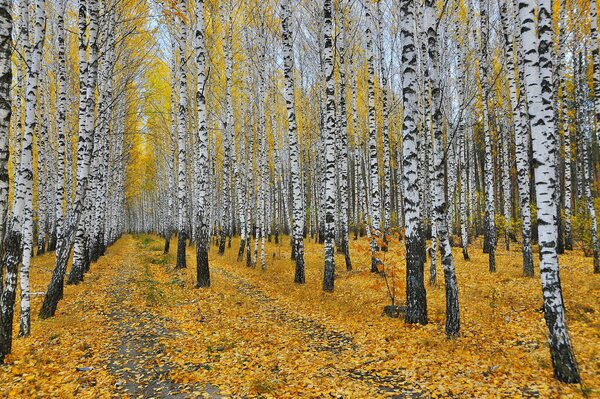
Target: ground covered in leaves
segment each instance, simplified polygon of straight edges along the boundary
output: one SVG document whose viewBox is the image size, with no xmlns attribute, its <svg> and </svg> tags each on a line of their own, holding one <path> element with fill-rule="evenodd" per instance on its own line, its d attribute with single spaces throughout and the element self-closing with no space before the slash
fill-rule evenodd
<svg viewBox="0 0 600 399">
<path fill-rule="evenodd" d="M 487 258 L 476 246 L 471 249 L 472 262 L 463 261 L 459 249 L 455 250 L 461 305 L 462 335 L 450 341 L 444 337 L 444 283 L 427 287 L 430 324 L 423 326 L 406 326 L 402 320 L 382 317 L 382 308 L 390 302 L 382 276 L 370 273 L 368 244 L 360 240 L 351 243 L 355 270 L 344 271 L 342 255 L 337 260 L 336 290 L 332 295 L 321 292 L 323 256 L 321 246 L 310 242 L 306 248 L 307 284 L 299 287 L 293 283 L 294 264 L 289 260 L 289 238 L 282 244 L 268 243 L 266 271 L 251 269 L 236 261 L 238 241 L 221 257 L 211 248 L 211 289 L 194 289 L 195 263 L 193 247 L 188 250 L 188 269 L 174 271 L 174 257 L 162 253 L 163 242 L 156 236 L 123 236 L 92 268 L 81 285 L 67 287 L 56 317 L 46 321 L 32 320 L 32 336 L 15 340 L 13 353 L 0 368 L 0 393 L 1 397 L 156 398 L 288 397 L 365 398 L 600 397 L 600 277 L 592 274 L 591 259 L 575 253 L 561 257 L 562 280 L 570 330 L 584 384 L 571 386 L 557 383 L 552 376 L 541 304 L 539 277 L 532 280 L 521 276 L 519 248 L 497 252 L 498 273 L 487 272 Z M 34 258 L 32 270 L 33 309 L 36 314 L 53 267 L 53 253 Z M 403 267 L 399 261 L 394 270 L 388 265 L 388 275 L 395 273 L 400 303 L 404 295 Z M 387 264 L 396 262 L 390 254 Z"/>
</svg>

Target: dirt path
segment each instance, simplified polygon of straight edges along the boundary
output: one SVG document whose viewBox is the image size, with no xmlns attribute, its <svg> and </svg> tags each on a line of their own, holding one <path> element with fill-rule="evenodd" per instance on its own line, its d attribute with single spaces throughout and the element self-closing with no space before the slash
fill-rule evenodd
<svg viewBox="0 0 600 399">
<path fill-rule="evenodd" d="M 319 352 L 328 352 L 334 356 L 345 352 L 349 355 L 357 358 L 369 356 L 365 350 L 355 343 L 353 335 L 349 332 L 330 328 L 315 320 L 288 309 L 275 298 L 270 297 L 243 277 L 228 271 L 219 266 L 213 265 L 213 272 L 225 277 L 240 293 L 256 303 L 257 312 L 277 323 L 284 324 L 304 335 L 309 343 L 308 347 L 312 350 Z M 414 382 L 410 382 L 405 375 L 397 370 L 379 370 L 370 366 L 374 361 L 367 360 L 361 365 L 365 367 L 347 367 L 342 363 L 329 376 L 334 379 L 343 376 L 366 384 L 374 388 L 379 394 L 396 399 L 412 399 L 429 398 L 430 394 L 425 389 Z"/>
<path fill-rule="evenodd" d="M 151 306 L 139 311 L 139 304 L 132 303 L 129 293 L 141 283 L 145 284 L 147 294 L 163 302 L 163 291 L 169 289 L 163 272 L 170 273 L 173 281 L 182 286 L 188 299 L 179 298 L 170 306 L 177 310 L 189 300 L 197 300 L 199 295 L 211 293 L 212 297 L 202 299 L 195 303 L 197 309 L 205 309 L 209 302 L 218 307 L 200 317 L 198 327 L 206 327 L 205 319 L 226 318 L 233 325 L 245 325 L 245 329 L 257 334 L 264 326 L 270 333 L 277 325 L 288 337 L 297 336 L 294 341 L 301 343 L 303 357 L 326 360 L 327 365 L 315 374 L 334 381 L 352 381 L 364 391 L 375 392 L 382 397 L 418 399 L 430 396 L 422 387 L 410 382 L 412 378 L 396 370 L 380 370 L 367 349 L 357 343 L 351 332 L 328 325 L 289 306 L 287 302 L 270 296 L 253 283 L 251 275 L 245 275 L 245 268 L 217 261 L 211 263 L 211 272 L 222 286 L 208 291 L 191 289 L 185 282 L 185 275 L 189 276 L 191 270 L 175 272 L 169 258 L 162 255 L 155 240 L 146 237 L 147 242 L 136 239 L 123 259 L 123 271 L 115 280 L 112 292 L 111 317 L 115 322 L 121 342 L 109 366 L 118 379 L 118 390 L 133 397 L 148 398 L 185 398 L 192 397 L 221 398 L 218 389 L 210 384 L 176 383 L 169 376 L 182 371 L 194 372 L 218 368 L 223 358 L 252 356 L 252 347 L 243 347 L 232 354 L 229 349 L 238 343 L 210 344 L 204 350 L 213 356 L 206 362 L 180 362 L 170 359 L 169 353 L 188 350 L 190 346 L 182 344 L 184 337 L 196 344 L 202 341 L 202 337 L 223 334 L 222 329 L 212 323 L 203 332 L 180 328 L 182 320 L 189 317 L 195 308 L 174 314 L 163 307 L 161 314 Z M 236 297 L 236 303 L 251 309 L 252 318 L 223 315 L 229 308 L 227 295 Z M 257 367 L 268 369 L 274 379 L 285 370 L 265 359 Z M 289 348 L 278 342 L 267 346 L 268 351 L 282 354 L 299 348 Z M 259 393 L 269 393 L 268 382 L 259 382 L 255 388 Z M 296 379 L 303 377 L 292 362 L 290 378 Z M 220 382 L 222 386 L 235 392 L 238 387 Z M 345 393 L 330 393 L 330 397 L 345 398 Z M 233 367 L 244 367 L 244 362 L 238 362 Z M 353 359 L 353 364 L 346 363 L 343 359 Z M 163 281 L 156 280 L 160 271 Z"/>
<path fill-rule="evenodd" d="M 123 272 L 114 279 L 111 290 L 112 299 L 109 316 L 115 327 L 115 334 L 118 338 L 117 350 L 110 359 L 109 369 L 118 379 L 115 387 L 120 394 L 133 398 L 167 398 L 176 399 L 195 398 L 201 395 L 205 398 L 222 398 L 217 389 L 209 383 L 205 386 L 191 385 L 184 386 L 170 380 L 169 374 L 176 367 L 166 354 L 164 341 L 172 340 L 183 332 L 165 327 L 171 320 L 154 313 L 148 308 L 141 309 L 133 304 L 130 293 L 141 280 L 155 284 L 160 283 L 152 278 L 149 269 L 142 259 L 144 252 L 140 252 L 136 245 L 128 247 L 129 251 L 123 255 L 121 266 Z"/>
<path fill-rule="evenodd" d="M 254 301 L 260 306 L 260 312 L 270 319 L 278 323 L 284 323 L 295 329 L 305 335 L 310 344 L 311 348 L 318 351 L 326 351 L 334 353 L 339 353 L 343 351 L 357 349 L 354 344 L 352 335 L 347 332 L 327 328 L 321 323 L 311 318 L 305 317 L 284 308 L 274 299 L 268 296 L 262 291 L 243 278 L 218 267 L 214 267 L 213 271 L 225 277 L 241 294 Z"/>
</svg>

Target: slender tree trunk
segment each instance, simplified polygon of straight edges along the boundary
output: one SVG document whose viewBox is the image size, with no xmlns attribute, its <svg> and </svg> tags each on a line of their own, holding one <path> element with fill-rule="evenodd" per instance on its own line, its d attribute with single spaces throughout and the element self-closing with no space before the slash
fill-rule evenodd
<svg viewBox="0 0 600 399">
<path fill-rule="evenodd" d="M 469 261 L 470 257 L 468 251 L 469 237 L 467 212 L 468 200 L 468 180 L 467 173 L 468 169 L 467 140 L 467 135 L 463 126 L 462 133 L 462 137 L 459 138 L 460 142 L 459 150 L 460 166 L 460 212 L 461 234 L 461 243 L 464 260 Z"/>
<path fill-rule="evenodd" d="M 87 149 L 89 156 L 87 163 L 86 189 L 85 193 L 81 198 L 82 205 L 80 209 L 82 222 L 76 225 L 72 267 L 67 280 L 67 284 L 77 284 L 82 281 L 88 268 L 89 219 L 91 210 L 90 196 L 94 193 L 93 176 L 89 177 L 94 152 L 95 114 L 96 98 L 95 91 L 97 82 L 98 62 L 98 24 L 99 10 L 97 1 L 92 1 L 87 4 L 90 18 L 89 29 L 89 37 L 84 44 L 80 44 L 80 55 L 85 61 L 85 43 L 89 42 L 89 61 L 85 66 L 85 102 L 80 112 L 80 116 L 83 120 L 84 128 L 90 139 Z M 79 24 L 84 24 L 80 29 L 85 33 L 85 14 L 84 21 L 79 20 Z M 90 185 L 91 194 L 87 194 L 87 185 Z M 86 40 L 80 32 L 80 40 Z M 78 165 L 80 161 L 78 148 Z"/>
<path fill-rule="evenodd" d="M 368 3 L 366 6 L 366 29 L 365 33 L 367 42 L 368 91 L 368 115 L 369 137 L 369 177 L 371 186 L 369 191 L 370 195 L 370 227 L 372 236 L 371 245 L 372 256 L 371 269 L 372 272 L 378 272 L 380 261 L 377 256 L 379 249 L 377 238 L 381 237 L 381 219 L 378 160 L 377 147 L 377 135 L 376 122 L 375 99 L 374 68 L 372 30 L 371 32 L 372 17 Z"/>
<path fill-rule="evenodd" d="M 485 152 L 484 159 L 485 203 L 486 212 L 485 235 L 487 243 L 484 253 L 487 249 L 489 256 L 489 271 L 496 272 L 495 255 L 496 237 L 494 191 L 493 154 L 492 153 L 492 142 L 489 111 L 488 110 L 488 98 L 491 89 L 488 80 L 488 31 L 489 27 L 488 14 L 488 3 L 482 0 L 480 0 L 481 30 L 481 50 L 480 71 L 483 111 Z"/>
<path fill-rule="evenodd" d="M 227 2 L 221 2 L 221 24 L 224 32 L 223 43 L 225 58 L 225 118 L 222 143 L 223 147 L 223 157 L 222 174 L 223 184 L 222 199 L 223 225 L 220 232 L 219 251 L 219 255 L 223 255 L 225 251 L 226 238 L 230 235 L 232 220 L 230 220 L 231 184 L 231 145 L 234 129 L 233 124 L 234 120 L 232 98 L 231 90 L 232 82 L 233 56 L 232 51 L 232 33 L 233 25 L 231 19 L 231 14 L 233 11 L 230 6 L 225 10 L 224 3 L 231 4 Z"/>
<path fill-rule="evenodd" d="M 470 260 L 468 252 L 469 235 L 468 234 L 467 205 L 468 200 L 467 196 L 468 188 L 467 174 L 468 166 L 467 164 L 468 160 L 467 150 L 468 144 L 468 137 L 465 125 L 465 115 L 461 114 L 459 122 L 459 131 L 460 135 L 459 139 L 458 162 L 460 169 L 460 191 L 457 198 L 459 202 L 460 227 L 461 231 L 461 243 L 464 260 Z M 462 73 L 458 83 L 458 87 L 459 103 L 462 107 L 466 107 L 464 89 L 468 69 L 465 58 L 466 50 L 466 43 L 463 43 L 461 47 L 458 51 L 458 63 L 457 68 Z M 465 31 L 459 29 L 458 35 Z"/>
<path fill-rule="evenodd" d="M 428 56 L 430 68 L 431 84 L 431 93 L 434 106 L 432 116 L 434 135 L 434 147 L 433 162 L 434 166 L 433 183 L 435 194 L 433 198 L 434 205 L 433 210 L 434 223 L 439 237 L 442 266 L 443 266 L 446 295 L 446 336 L 455 337 L 460 332 L 460 319 L 459 314 L 458 291 L 454 262 L 449 239 L 447 224 L 447 207 L 445 187 L 445 154 L 444 135 L 442 127 L 442 96 L 439 77 L 439 55 L 436 25 L 436 0 L 426 0 L 424 14 L 428 43 Z"/>
<path fill-rule="evenodd" d="M 209 234 L 206 214 L 208 191 L 209 162 L 208 153 L 208 133 L 206 121 L 207 117 L 205 89 L 207 77 L 206 70 L 206 55 L 205 32 L 204 5 L 204 0 L 198 0 L 196 3 L 196 33 L 195 37 L 196 55 L 196 59 L 198 70 L 198 85 L 196 95 L 196 99 L 198 111 L 198 133 L 197 168 L 198 174 L 197 179 L 198 189 L 196 215 L 197 230 L 198 236 L 196 245 L 197 271 L 197 280 L 196 287 L 206 287 L 210 286 L 210 277 L 208 257 L 209 241 Z"/>
<path fill-rule="evenodd" d="M 335 271 L 334 254 L 335 220 L 336 199 L 335 190 L 335 137 L 336 133 L 335 120 L 335 83 L 334 74 L 332 33 L 333 29 L 332 18 L 332 4 L 331 0 L 325 0 L 323 12 L 324 22 L 324 27 L 323 74 L 325 78 L 326 86 L 325 143 L 325 262 L 323 284 L 323 290 L 329 292 L 334 291 L 334 275 Z"/>
<path fill-rule="evenodd" d="M 236 142 L 238 157 L 235 161 L 235 168 L 234 172 L 236 181 L 236 192 L 238 201 L 239 213 L 240 241 L 238 252 L 237 261 L 241 262 L 243 258 L 248 232 L 246 222 L 246 216 L 248 205 L 248 201 L 246 193 L 246 179 L 244 166 L 246 163 L 246 155 L 245 140 L 243 136 L 239 143 Z"/>
<path fill-rule="evenodd" d="M 177 161 L 176 157 L 175 146 L 177 139 L 177 117 L 178 109 L 176 96 L 177 90 L 177 85 L 179 81 L 177 62 L 177 54 L 178 48 L 176 34 L 171 35 L 172 47 L 171 74 L 171 94 L 170 99 L 171 105 L 170 120 L 171 124 L 169 132 L 169 152 L 167 155 L 167 215 L 164 251 L 166 255 L 170 250 L 170 244 L 174 229 L 174 208 L 175 186 L 175 166 Z"/>
<path fill-rule="evenodd" d="M 340 172 L 339 179 L 340 207 L 341 212 L 340 219 L 340 223 L 341 229 L 340 233 L 341 243 L 341 250 L 345 256 L 346 271 L 352 270 L 352 265 L 350 256 L 348 223 L 349 215 L 349 196 L 348 183 L 349 179 L 348 168 L 348 130 L 346 100 L 346 76 L 345 57 L 346 53 L 345 42 L 345 21 L 344 8 L 339 8 L 340 15 L 339 36 L 337 41 L 339 53 L 339 74 L 340 78 L 339 91 L 339 121 L 340 125 L 338 130 L 339 136 L 339 154 L 340 158 L 339 167 Z"/>
<path fill-rule="evenodd" d="M 402 73 L 404 116 L 402 132 L 403 154 L 403 196 L 405 218 L 406 256 L 407 269 L 406 274 L 406 293 L 407 309 L 405 319 L 407 323 L 427 324 L 427 308 L 426 293 L 424 281 L 424 270 L 425 250 L 422 239 L 419 206 L 420 195 L 418 181 L 418 157 L 417 146 L 418 134 L 416 121 L 418 112 L 417 105 L 417 87 L 416 74 L 417 62 L 414 31 L 415 20 L 412 1 L 408 0 L 402 0 L 400 4 L 400 25 L 402 49 Z"/>
<path fill-rule="evenodd" d="M 429 279 L 429 285 L 435 285 L 437 280 L 437 257 L 438 235 L 437 231 L 438 225 L 433 221 L 434 215 L 434 206 L 435 188 L 431 181 L 428 181 L 429 189 L 427 191 L 430 199 L 428 208 L 432 219 L 431 226 L 431 245 L 428 251 L 430 256 Z M 434 144 L 433 139 L 430 134 L 429 128 L 424 130 L 425 134 L 426 146 L 427 156 L 426 154 L 428 172 L 427 176 L 434 176 L 435 172 L 434 161 Z M 427 126 L 433 126 L 434 124 L 432 112 L 428 112 Z M 424 27 L 426 31 L 435 29 L 435 20 L 427 21 L 432 24 L 431 28 L 426 25 Z M 427 90 L 425 95 L 429 96 L 429 90 Z M 434 105 L 432 100 L 432 110 Z M 426 49 L 428 53 L 430 49 Z M 434 91 L 432 87 L 430 91 Z"/>
<path fill-rule="evenodd" d="M 516 165 L 522 227 L 522 240 L 523 272 L 525 276 L 533 276 L 534 271 L 531 238 L 530 182 L 529 171 L 529 134 L 525 110 L 525 92 L 517 93 L 515 74 L 513 36 L 509 34 L 509 16 L 514 14 L 508 9 L 509 4 L 503 3 L 501 11 L 501 19 L 505 43 L 507 62 L 509 88 L 514 128 Z M 517 70 L 522 80 L 521 72 L 523 68 L 521 54 L 517 54 L 518 63 Z"/>
<path fill-rule="evenodd" d="M 572 230 L 571 226 L 572 220 L 571 218 L 572 214 L 572 158 L 571 139 L 572 127 L 574 123 L 573 117 L 567 115 L 571 114 L 565 112 L 567 116 L 568 123 L 565 125 L 564 134 L 564 194 L 563 198 L 565 221 L 565 250 L 573 250 Z M 563 73 L 561 77 L 561 81 L 563 93 L 565 93 L 564 98 L 567 103 L 562 109 L 571 108 L 572 110 L 574 102 L 568 101 L 566 93 L 567 87 L 567 80 Z"/>
<path fill-rule="evenodd" d="M 0 253 L 8 253 L 10 244 L 5 242 L 7 227 L 9 180 L 8 170 L 10 125 L 11 119 L 11 93 L 12 75 L 11 64 L 13 23 L 12 18 L 12 0 L 0 0 Z M 0 267 L 0 364 L 3 363 L 4 357 L 9 352 L 10 346 L 9 338 L 12 330 L 12 316 L 6 306 L 8 300 L 12 296 L 14 302 L 14 295 L 11 291 L 11 285 L 8 280 L 12 273 L 16 279 L 16 272 L 10 272 L 6 268 L 6 287 L 3 279 L 5 271 L 4 269 L 6 257 L 3 257 Z M 9 319 L 3 318 L 10 315 Z"/>
<path fill-rule="evenodd" d="M 285 88 L 284 94 L 286 103 L 288 122 L 289 151 L 290 163 L 290 177 L 292 186 L 293 210 L 292 249 L 296 265 L 294 281 L 299 284 L 305 284 L 304 255 L 304 242 L 303 237 L 305 213 L 302 193 L 299 156 L 299 149 L 296 130 L 296 126 L 294 92 L 294 67 L 292 42 L 290 25 L 291 21 L 291 16 L 289 0 L 283 0 L 281 4 L 282 18 L 282 30 Z"/>
<path fill-rule="evenodd" d="M 551 102 L 553 88 L 544 87 L 543 78 L 548 72 L 548 59 L 551 47 L 547 39 L 551 22 L 549 0 L 539 0 L 539 39 L 536 33 L 535 2 L 531 0 L 519 0 L 519 18 L 521 25 L 521 41 L 524 51 L 524 74 L 532 139 L 538 223 L 538 231 L 540 250 L 540 272 L 544 302 L 544 312 L 549 335 L 548 337 L 555 378 L 563 382 L 574 383 L 581 381 L 576 364 L 565 320 L 565 314 L 560 281 L 558 259 L 556 251 L 557 224 L 556 209 L 554 202 L 556 186 L 554 153 L 556 140 Z"/>
<path fill-rule="evenodd" d="M 11 98 L 12 72 L 11 66 L 12 42 L 12 0 L 0 0 L 0 250 L 4 243 L 4 239 L 7 227 L 6 225 L 8 209 L 8 204 L 9 178 L 8 171 L 10 126 L 12 105 Z M 2 266 L 0 266 L 0 296 L 2 292 Z"/>
<path fill-rule="evenodd" d="M 86 13 L 86 6 L 84 2 L 80 2 L 79 13 L 79 27 L 80 81 L 80 104 L 79 115 L 80 119 L 79 134 L 79 140 L 82 144 L 81 148 L 82 154 L 80 158 L 80 148 L 77 149 L 77 163 L 78 169 L 77 182 L 80 207 L 77 206 L 77 192 L 73 209 L 79 209 L 80 214 L 75 216 L 76 223 L 74 240 L 73 261 L 71 271 L 67 280 L 67 284 L 77 284 L 83 280 L 87 261 L 86 237 L 87 223 L 78 223 L 81 218 L 86 222 L 89 211 L 89 198 L 86 196 L 94 144 L 94 114 L 96 102 L 95 91 L 97 82 L 98 60 L 98 16 L 99 12 L 97 0 L 88 1 L 90 21 L 89 26 L 89 38 L 86 38 L 85 33 L 87 24 Z M 86 44 L 89 40 L 89 62 L 86 62 Z M 81 167 L 81 178 L 79 171 Z"/>
<path fill-rule="evenodd" d="M 598 32 L 597 9 L 597 0 L 590 0 L 590 9 L 591 17 L 590 15 L 591 22 L 590 27 L 592 50 L 593 68 L 594 66 L 593 74 L 594 100 L 596 123 L 596 137 L 599 147 L 600 145 L 600 57 Z"/>
<path fill-rule="evenodd" d="M 378 35 L 379 47 L 379 60 L 381 79 L 382 125 L 383 167 L 383 239 L 387 241 L 387 236 L 390 225 L 391 215 L 391 179 L 389 127 L 389 120 L 388 77 L 385 66 L 385 60 L 383 40 L 383 16 L 381 10 L 381 2 L 377 2 Z"/>
<path fill-rule="evenodd" d="M 188 99 L 187 94 L 187 61 L 186 48 L 187 26 L 186 21 L 187 15 L 186 0 L 180 1 L 181 13 L 181 19 L 179 27 L 179 36 L 178 40 L 179 50 L 179 89 L 178 134 L 178 189 L 177 193 L 178 201 L 178 240 L 176 269 L 186 268 L 186 241 L 188 237 L 187 224 L 188 223 L 186 186 L 187 178 L 186 155 L 187 133 L 186 123 Z"/>
</svg>

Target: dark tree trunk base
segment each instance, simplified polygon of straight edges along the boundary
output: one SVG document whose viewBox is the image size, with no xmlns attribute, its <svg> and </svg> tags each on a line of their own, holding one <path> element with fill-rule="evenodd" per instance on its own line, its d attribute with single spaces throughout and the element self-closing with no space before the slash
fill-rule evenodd
<svg viewBox="0 0 600 399">
<path fill-rule="evenodd" d="M 14 314 L 14 308 L 16 297 L 16 290 L 18 267 L 21 261 L 21 236 L 20 232 L 9 229 L 4 244 L 5 253 L 2 260 L 6 268 L 6 272 L 7 278 L 10 274 L 15 281 L 10 281 L 6 280 L 2 292 L 0 315 L 0 364 L 3 363 L 5 356 L 11 353 L 12 349 L 12 341 Z M 8 285 L 12 286 L 12 289 L 7 289 Z"/>
<path fill-rule="evenodd" d="M 295 255 L 295 273 L 294 282 L 297 284 L 304 284 L 305 282 L 304 254 L 304 245 L 302 237 L 298 242 L 293 244 Z"/>
<path fill-rule="evenodd" d="M 84 268 L 83 261 L 84 263 L 83 259 L 82 262 L 78 264 L 73 263 L 71 267 L 70 273 L 69 273 L 66 284 L 69 285 L 76 285 L 83 281 L 84 273 Z"/>
<path fill-rule="evenodd" d="M 186 233 L 181 231 L 178 235 L 177 259 L 176 264 L 176 269 L 182 269 L 187 267 L 186 262 Z"/>
<path fill-rule="evenodd" d="M 490 247 L 489 254 L 489 271 L 492 272 L 496 272 L 495 252 L 495 249 L 492 247 Z"/>
<path fill-rule="evenodd" d="M 380 273 L 379 266 L 381 262 L 376 256 L 377 252 L 379 252 L 379 248 L 376 241 L 375 236 L 373 236 L 370 244 L 371 248 L 372 255 L 371 260 L 371 272 L 374 273 Z"/>
<path fill-rule="evenodd" d="M 573 246 L 571 237 L 570 236 L 566 236 L 565 239 L 565 250 L 573 251 Z"/>
<path fill-rule="evenodd" d="M 203 288 L 210 287 L 210 274 L 208 260 L 208 256 L 207 245 L 203 242 L 202 238 L 198 243 L 196 247 L 197 263 L 197 279 L 196 288 Z"/>
<path fill-rule="evenodd" d="M 54 230 L 50 235 L 48 243 L 47 251 L 50 252 L 52 252 L 56 250 L 57 240 L 56 229 L 54 229 Z"/>
<path fill-rule="evenodd" d="M 237 259 L 238 262 L 241 262 L 243 259 L 244 252 L 245 246 L 245 239 L 241 239 L 240 242 Z"/>
<path fill-rule="evenodd" d="M 531 251 L 523 251 L 523 275 L 526 277 L 532 277 L 534 276 L 534 272 L 533 255 Z"/>
<path fill-rule="evenodd" d="M 465 261 L 470 261 L 470 256 L 469 256 L 467 247 L 463 247 L 463 257 Z"/>
<path fill-rule="evenodd" d="M 168 237 L 165 237 L 164 249 L 163 252 L 164 254 L 168 254 L 170 250 L 170 237 L 166 236 Z"/>
<path fill-rule="evenodd" d="M 251 238 L 249 237 L 246 242 L 246 265 L 247 267 L 251 267 L 252 266 L 251 255 Z"/>
<path fill-rule="evenodd" d="M 220 255 L 224 255 L 226 243 L 226 234 L 223 232 L 221 232 L 219 243 L 219 247 L 218 254 Z"/>
<path fill-rule="evenodd" d="M 405 318 L 405 322 L 411 324 L 427 324 L 427 310 L 426 291 L 424 281 L 424 268 L 425 258 L 424 240 L 418 236 L 416 237 L 406 237 L 406 262 L 407 266 L 406 273 L 406 288 L 407 308 Z"/>
<path fill-rule="evenodd" d="M 550 340 L 550 354 L 552 362 L 554 375 L 556 379 L 564 383 L 580 383 L 581 381 L 578 369 L 570 343 L 566 345 L 551 337 Z M 547 325 L 550 331 L 554 322 L 555 314 L 544 305 L 544 313 Z"/>
<path fill-rule="evenodd" d="M 37 257 L 46 253 L 46 244 L 44 239 L 43 239 L 38 243 L 37 250 Z"/>
</svg>

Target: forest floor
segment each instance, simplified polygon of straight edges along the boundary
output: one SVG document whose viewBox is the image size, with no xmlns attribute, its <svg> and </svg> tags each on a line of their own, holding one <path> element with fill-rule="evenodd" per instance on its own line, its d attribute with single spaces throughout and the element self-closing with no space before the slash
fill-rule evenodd
<svg viewBox="0 0 600 399">
<path fill-rule="evenodd" d="M 328 294 L 321 291 L 323 247 L 309 242 L 306 247 L 307 284 L 299 287 L 293 283 L 294 264 L 289 259 L 289 237 L 284 237 L 284 244 L 267 243 L 267 270 L 249 268 L 236 261 L 238 240 L 220 257 L 211 246 L 211 289 L 194 289 L 195 265 L 194 247 L 188 249 L 188 269 L 174 271 L 174 255 L 163 255 L 163 241 L 155 235 L 125 236 L 110 247 L 78 286 L 67 286 L 56 317 L 46 321 L 33 319 L 31 337 L 15 339 L 13 353 L 0 368 L 0 396 L 20 398 L 115 398 L 211 398 L 234 397 L 288 398 L 305 397 L 340 398 L 371 398 L 600 397 L 600 277 L 592 274 L 592 262 L 577 251 L 561 257 L 562 279 L 569 326 L 583 381 L 581 385 L 562 385 L 553 379 L 543 318 L 539 277 L 532 279 L 521 277 L 521 256 L 516 247 L 509 251 L 499 248 L 497 255 L 498 272 L 492 274 L 487 271 L 487 258 L 476 245 L 471 250 L 471 262 L 465 262 L 459 249 L 455 249 L 461 308 L 461 336 L 450 341 L 444 338 L 444 275 L 438 265 L 438 285 L 427 287 L 429 323 L 424 326 L 406 325 L 403 320 L 383 317 L 382 310 L 389 302 L 383 277 L 371 273 L 367 241 L 352 241 L 354 271 L 343 271 L 343 256 L 338 255 L 335 293 Z M 31 274 L 33 315 L 37 313 L 53 269 L 53 253 L 34 258 Z M 404 267 L 388 268 L 388 276 L 395 272 L 399 303 L 404 299 Z"/>
</svg>

